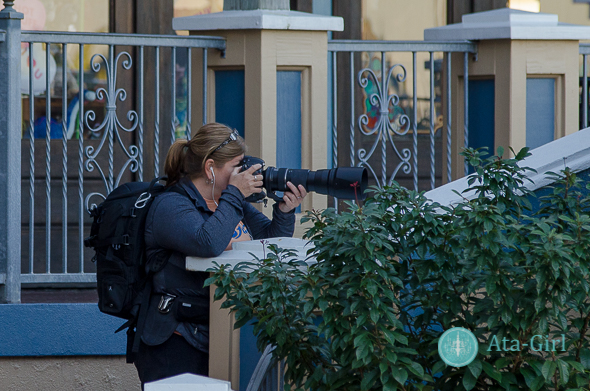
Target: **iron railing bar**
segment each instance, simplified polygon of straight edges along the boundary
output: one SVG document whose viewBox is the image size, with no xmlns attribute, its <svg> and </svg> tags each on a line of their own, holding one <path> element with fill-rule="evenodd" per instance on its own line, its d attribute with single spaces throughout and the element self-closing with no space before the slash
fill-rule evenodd
<svg viewBox="0 0 590 391">
<path fill-rule="evenodd" d="M 430 132 L 430 185 L 431 189 L 435 189 L 435 138 L 434 129 L 435 121 L 434 92 L 434 53 L 430 51 L 429 67 L 430 65 Z"/>
<path fill-rule="evenodd" d="M 447 181 L 449 184 L 452 180 L 452 164 L 451 149 L 452 145 L 451 132 L 451 53 L 447 51 L 447 78 L 446 82 L 447 102 L 447 138 Z"/>
<path fill-rule="evenodd" d="M 587 54 L 583 54 L 583 78 L 582 95 L 583 93 L 582 100 L 582 108 L 583 128 L 588 128 L 588 85 L 587 62 Z"/>
<path fill-rule="evenodd" d="M 187 48 L 187 117 L 186 132 L 186 136 L 187 140 L 190 140 L 191 136 L 192 109 L 192 92 L 191 94 L 192 88 L 192 62 L 191 55 L 192 57 L 192 52 L 191 48 Z"/>
<path fill-rule="evenodd" d="M 46 273 L 50 273 L 51 251 L 51 207 L 50 168 L 50 155 L 51 149 L 50 145 L 51 137 L 50 127 L 51 113 L 51 103 L 50 80 L 49 76 L 50 74 L 50 44 L 46 44 L 46 66 L 45 75 L 47 75 L 45 82 L 46 86 L 45 94 L 46 100 L 46 113 L 45 111 L 46 123 L 46 248 Z"/>
<path fill-rule="evenodd" d="M 84 249 L 83 245 L 84 241 L 84 216 L 85 210 L 83 194 L 83 156 L 84 116 L 84 72 L 84 44 L 79 44 L 79 101 L 78 103 L 79 107 L 78 126 L 79 124 L 78 147 L 78 185 L 79 207 L 79 218 L 78 222 L 79 228 L 79 266 L 81 273 L 84 273 Z"/>
<path fill-rule="evenodd" d="M 114 139 L 115 135 L 113 126 L 108 126 L 106 130 L 108 133 L 107 138 L 108 136 L 108 187 L 107 194 L 114 190 Z M 109 60 L 110 66 L 109 68 L 112 76 L 108 80 L 110 85 L 107 91 L 115 91 L 116 85 L 115 87 L 116 77 L 115 79 L 116 71 L 116 66 L 114 50 L 114 45 L 109 45 Z M 107 106 L 109 105 L 108 98 L 107 99 Z M 108 106 L 106 110 L 109 110 Z"/>
<path fill-rule="evenodd" d="M 388 82 L 386 74 L 385 65 L 386 60 L 384 51 L 381 52 L 381 88 L 380 95 L 383 99 L 381 104 L 387 107 L 381 107 L 381 116 L 384 110 L 387 112 L 385 121 L 382 117 L 380 120 L 384 127 L 381 133 L 382 141 L 381 147 L 382 153 L 382 164 L 381 168 L 382 172 L 382 186 L 388 185 L 386 172 L 387 170 L 386 165 L 387 161 L 387 138 L 389 118 L 388 116 L 389 112 L 389 99 L 387 99 L 388 95 Z"/>
<path fill-rule="evenodd" d="M 338 167 L 337 136 L 337 70 L 337 65 L 336 52 L 333 52 L 332 55 L 332 154 L 333 168 Z M 337 213 L 338 211 L 338 199 L 334 196 L 334 207 Z"/>
<path fill-rule="evenodd" d="M 144 46 L 140 46 L 139 49 L 139 116 L 138 142 L 139 156 L 139 181 L 143 181 L 144 147 L 144 80 Z"/>
<path fill-rule="evenodd" d="M 171 60 L 172 66 L 172 81 L 171 85 L 172 89 L 171 94 L 171 107 L 172 111 L 171 122 L 171 145 L 174 144 L 176 137 L 176 79 L 175 75 L 176 71 L 176 47 L 171 47 L 172 62 Z"/>
<path fill-rule="evenodd" d="M 224 37 L 208 36 L 187 36 L 165 35 L 126 34 L 110 33 L 88 33 L 70 32 L 66 33 L 60 32 L 38 31 L 23 31 L 21 34 L 21 42 L 27 42 L 32 41 L 46 43 L 86 44 L 105 45 L 151 46 L 164 47 L 201 47 L 212 48 L 222 50 L 226 50 L 226 41 Z"/>
<path fill-rule="evenodd" d="M 464 58 L 464 148 L 468 148 L 469 145 L 468 140 L 468 66 L 469 54 L 465 51 Z M 468 175 L 468 163 L 465 159 L 464 168 L 464 176 Z"/>
<path fill-rule="evenodd" d="M 67 273 L 67 209 L 67 198 L 67 151 L 68 129 L 68 125 L 67 110 L 68 106 L 67 101 L 67 44 L 63 44 L 62 47 L 62 250 L 63 272 Z"/>
<path fill-rule="evenodd" d="M 29 172 L 30 176 L 29 183 L 30 208 L 29 225 L 29 273 L 33 274 L 34 260 L 34 211 L 35 202 L 34 204 L 35 182 L 34 178 L 35 148 L 34 121 L 35 114 L 34 105 L 33 76 L 33 67 L 34 63 L 33 59 L 34 51 L 33 44 L 29 42 L 29 125 L 30 151 L 29 163 L 30 165 Z"/>
<path fill-rule="evenodd" d="M 355 40 L 330 40 L 328 43 L 328 51 L 333 51 L 388 52 L 455 52 L 466 52 L 477 53 L 477 45 L 469 41 L 377 41 Z"/>
<path fill-rule="evenodd" d="M 355 105 L 354 82 L 354 52 L 350 52 L 350 100 L 351 104 L 350 113 L 350 166 L 353 167 L 355 166 L 355 111 Z"/>
<path fill-rule="evenodd" d="M 160 47 L 155 47 L 155 57 L 156 65 L 155 63 L 156 81 L 155 104 L 155 125 L 154 148 L 154 169 L 155 177 L 159 177 L 159 137 L 160 139 L 159 130 L 159 119 L 160 115 L 159 108 L 160 104 L 159 100 L 160 88 L 160 68 Z"/>
<path fill-rule="evenodd" d="M 412 52 L 413 62 L 413 102 L 413 158 L 414 170 L 413 174 L 414 190 L 418 192 L 418 148 L 417 121 L 418 123 L 417 114 L 417 52 Z"/>
<path fill-rule="evenodd" d="M 203 125 L 207 123 L 207 91 L 208 87 L 207 82 L 208 55 L 207 49 L 205 47 L 203 50 L 203 104 L 202 102 L 203 112 L 202 116 L 203 118 Z"/>
</svg>

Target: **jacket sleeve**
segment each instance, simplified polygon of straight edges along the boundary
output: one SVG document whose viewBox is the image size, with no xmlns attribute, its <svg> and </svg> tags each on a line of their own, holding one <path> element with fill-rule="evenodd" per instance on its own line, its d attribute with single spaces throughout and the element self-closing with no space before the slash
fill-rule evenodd
<svg viewBox="0 0 590 391">
<path fill-rule="evenodd" d="M 188 256 L 207 257 L 214 257 L 220 255 L 225 249 L 229 243 L 236 227 L 243 216 L 242 195 L 237 187 L 229 186 L 222 194 L 219 201 L 219 205 L 213 214 L 206 219 L 189 198 L 173 192 L 161 194 L 150 207 L 155 209 L 150 212 L 152 220 L 146 227 L 146 234 L 151 235 L 158 246 L 181 253 Z"/>
<path fill-rule="evenodd" d="M 295 209 L 287 213 L 283 213 L 278 207 L 278 203 L 273 204 L 273 217 L 270 221 L 263 213 L 258 210 L 248 202 L 244 202 L 243 208 L 244 212 L 244 220 L 254 239 L 261 239 L 277 237 L 292 237 L 294 232 L 295 220 Z"/>
</svg>

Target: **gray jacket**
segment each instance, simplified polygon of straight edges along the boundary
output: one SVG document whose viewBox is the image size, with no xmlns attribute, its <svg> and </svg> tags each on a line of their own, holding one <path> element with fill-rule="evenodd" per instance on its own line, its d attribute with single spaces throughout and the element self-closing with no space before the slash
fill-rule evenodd
<svg viewBox="0 0 590 391">
<path fill-rule="evenodd" d="M 273 237 L 291 237 L 294 231 L 295 217 L 294 210 L 288 213 L 280 212 L 277 202 L 273 206 L 273 219 L 270 220 L 245 200 L 239 189 L 232 185 L 222 192 L 217 209 L 213 212 L 209 210 L 205 201 L 189 178 L 183 178 L 178 185 L 184 189 L 189 197 L 173 192 L 167 192 L 160 195 L 154 200 L 147 217 L 145 231 L 147 263 L 168 258 L 165 268 L 154 274 L 152 296 L 142 336 L 143 343 L 154 346 L 165 342 L 177 329 L 190 344 L 203 351 L 208 351 L 208 325 L 200 325 L 177 321 L 171 312 L 163 314 L 158 311 L 157 307 L 163 293 L 194 298 L 201 301 L 208 312 L 209 298 L 209 288 L 204 288 L 203 284 L 209 273 L 201 272 L 190 272 L 185 269 L 185 256 L 212 257 L 220 255 L 228 245 L 238 223 L 242 221 L 254 239 L 261 239 Z"/>
</svg>

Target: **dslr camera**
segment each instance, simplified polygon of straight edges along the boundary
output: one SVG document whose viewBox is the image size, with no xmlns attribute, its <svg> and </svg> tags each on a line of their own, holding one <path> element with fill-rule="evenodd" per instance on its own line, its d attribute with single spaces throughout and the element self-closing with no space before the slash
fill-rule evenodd
<svg viewBox="0 0 590 391">
<path fill-rule="evenodd" d="M 261 168 L 253 173 L 256 175 L 263 175 L 263 192 L 255 193 L 245 198 L 249 202 L 262 202 L 267 196 L 276 201 L 282 201 L 282 197 L 277 196 L 276 192 L 290 191 L 286 182 L 290 182 L 297 186 L 302 184 L 308 193 L 312 191 L 342 199 L 355 199 L 362 200 L 367 197 L 364 193 L 368 186 L 368 172 L 366 168 L 350 167 L 343 167 L 313 171 L 304 169 L 296 169 L 265 167 L 265 161 L 259 158 L 246 155 L 240 162 L 241 172 L 256 164 L 262 164 Z"/>
</svg>

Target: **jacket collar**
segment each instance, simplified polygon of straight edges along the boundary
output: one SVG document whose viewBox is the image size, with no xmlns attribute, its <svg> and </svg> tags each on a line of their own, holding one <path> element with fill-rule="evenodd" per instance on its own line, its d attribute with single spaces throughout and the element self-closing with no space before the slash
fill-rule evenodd
<svg viewBox="0 0 590 391">
<path fill-rule="evenodd" d="M 189 177 L 184 177 L 179 180 L 178 185 L 184 189 L 187 193 L 190 199 L 192 200 L 196 207 L 202 209 L 202 210 L 211 212 L 206 203 L 206 202 L 197 189 L 194 184 Z"/>
</svg>

